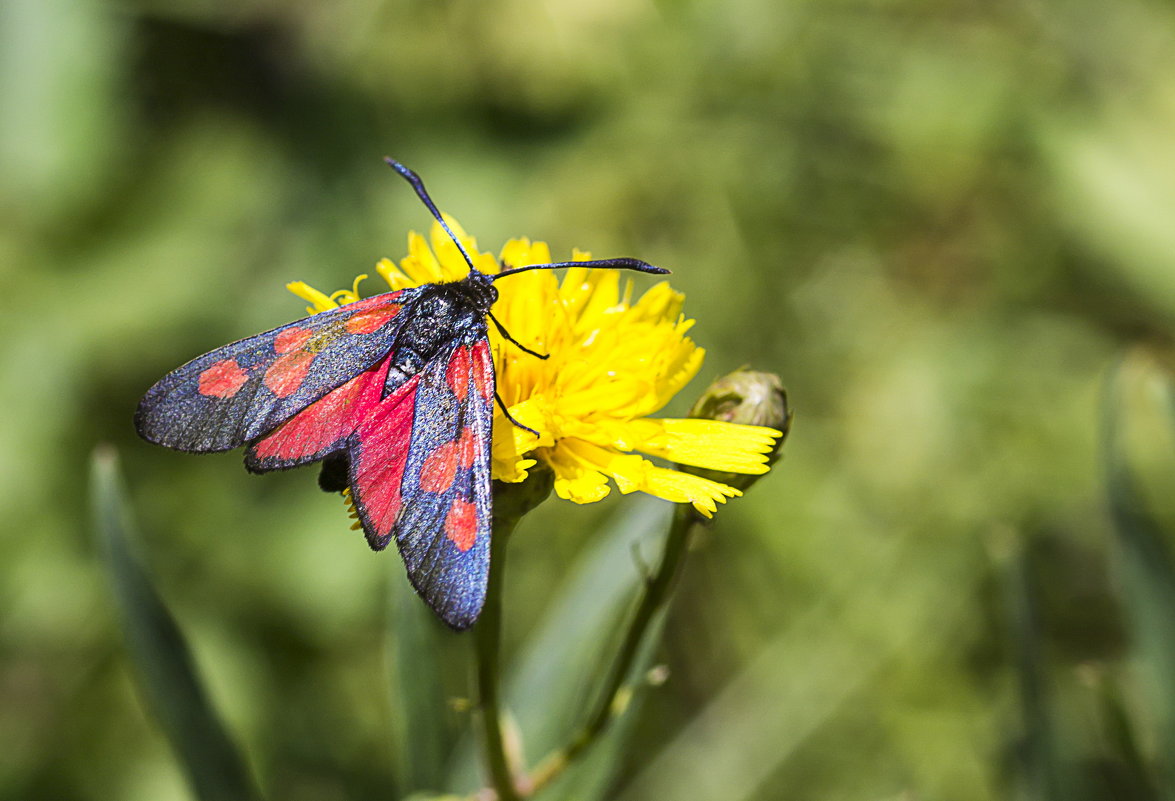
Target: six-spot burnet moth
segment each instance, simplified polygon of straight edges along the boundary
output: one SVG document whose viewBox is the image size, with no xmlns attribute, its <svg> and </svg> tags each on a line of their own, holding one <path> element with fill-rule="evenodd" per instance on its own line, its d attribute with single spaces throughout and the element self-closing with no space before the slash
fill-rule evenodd
<svg viewBox="0 0 1175 801">
<path fill-rule="evenodd" d="M 512 339 L 490 312 L 498 296 L 494 281 L 527 270 L 565 267 L 622 268 L 657 274 L 669 272 L 636 259 L 625 258 L 530 265 L 490 274 L 478 270 L 413 171 L 388 157 L 387 163 L 406 179 L 461 252 L 471 271 L 460 281 L 425 284 L 364 299 L 240 340 L 198 357 L 162 378 L 142 397 L 135 416 L 136 430 L 147 441 L 185 452 L 219 452 L 245 446 L 246 469 L 259 473 L 321 461 L 320 487 L 331 492 L 348 488 L 370 548 L 379 551 L 395 539 L 414 587 L 444 622 L 458 631 L 473 625 L 484 603 L 489 568 L 492 502 L 490 461 L 495 375 L 487 333 L 487 316 L 509 342 L 539 358 L 545 358 Z"/>
</svg>

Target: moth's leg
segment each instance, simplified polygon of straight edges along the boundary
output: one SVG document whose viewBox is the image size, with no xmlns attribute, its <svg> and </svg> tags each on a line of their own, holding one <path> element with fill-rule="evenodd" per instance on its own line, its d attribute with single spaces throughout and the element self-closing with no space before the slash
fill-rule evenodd
<svg viewBox="0 0 1175 801">
<path fill-rule="evenodd" d="M 541 354 L 524 346 L 512 337 L 496 317 L 491 312 L 487 314 L 491 320 L 505 339 L 513 344 L 526 353 L 545 360 L 549 358 L 549 354 Z"/>
<path fill-rule="evenodd" d="M 510 414 L 499 393 L 495 390 L 495 398 L 501 409 L 505 417 L 515 426 L 531 433 L 538 439 L 540 436 L 539 432 L 519 422 Z"/>
</svg>

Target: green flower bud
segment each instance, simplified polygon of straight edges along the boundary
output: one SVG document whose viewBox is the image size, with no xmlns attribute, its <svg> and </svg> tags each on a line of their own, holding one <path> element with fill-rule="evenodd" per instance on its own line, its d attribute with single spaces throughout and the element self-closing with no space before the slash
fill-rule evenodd
<svg viewBox="0 0 1175 801">
<path fill-rule="evenodd" d="M 701 396 L 689 412 L 691 418 L 710 419 L 739 424 L 763 426 L 779 430 L 781 434 L 768 456 L 768 465 L 772 465 L 778 459 L 783 442 L 790 429 L 793 413 L 788 406 L 787 395 L 779 377 L 775 374 L 749 370 L 744 368 L 735 371 L 713 382 Z M 681 470 L 732 486 L 744 491 L 762 476 L 719 472 L 694 467 L 682 466 Z"/>
</svg>

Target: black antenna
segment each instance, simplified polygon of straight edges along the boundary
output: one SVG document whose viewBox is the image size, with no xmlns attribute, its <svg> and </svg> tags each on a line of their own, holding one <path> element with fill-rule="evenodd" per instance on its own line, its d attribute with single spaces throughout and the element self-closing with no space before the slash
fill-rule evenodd
<svg viewBox="0 0 1175 801">
<path fill-rule="evenodd" d="M 384 161 L 406 179 L 412 186 L 419 197 L 452 240 L 456 245 L 470 269 L 474 271 L 480 272 L 474 265 L 470 256 L 459 239 L 447 224 L 440 212 L 425 189 L 422 179 L 411 169 L 389 157 L 385 157 Z"/>
<path fill-rule="evenodd" d="M 591 269 L 628 269 L 653 274 L 670 274 L 668 269 L 657 267 L 638 259 L 622 257 L 610 259 L 574 261 L 529 265 L 505 270 L 492 276 L 494 280 L 530 270 L 541 269 L 554 269 L 568 267 L 575 267 Z"/>
<path fill-rule="evenodd" d="M 612 259 L 559 262 L 530 265 L 505 270 L 492 276 L 494 281 L 506 276 L 537 269 L 554 269 L 568 267 L 576 267 L 590 269 L 628 269 L 653 274 L 669 274 L 668 269 L 656 267 L 636 258 L 616 258 Z M 409 182 L 417 194 L 457 247 L 471 270 L 479 272 L 462 243 L 446 222 L 425 188 L 422 180 L 414 171 L 390 157 L 385 157 L 384 161 Z"/>
</svg>

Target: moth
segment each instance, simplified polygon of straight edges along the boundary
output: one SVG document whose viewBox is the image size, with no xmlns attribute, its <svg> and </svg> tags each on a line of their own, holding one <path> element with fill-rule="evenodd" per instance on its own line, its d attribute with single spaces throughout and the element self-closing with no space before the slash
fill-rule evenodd
<svg viewBox="0 0 1175 801">
<path fill-rule="evenodd" d="M 634 270 L 658 275 L 669 272 L 638 259 L 624 258 L 525 265 L 493 274 L 480 271 L 440 213 L 417 174 L 389 157 L 386 163 L 405 178 L 460 251 L 470 272 L 459 281 L 431 283 L 381 294 L 307 317 L 213 350 L 168 373 L 145 393 L 134 416 L 136 431 L 147 441 L 180 451 L 200 453 L 222 452 L 244 446 L 247 471 L 261 473 L 321 462 L 320 487 L 328 492 L 348 489 L 369 546 L 379 552 L 395 540 L 415 589 L 448 627 L 463 631 L 475 622 L 484 603 L 489 569 L 493 495 L 490 466 L 493 409 L 497 392 L 487 321 L 495 323 L 506 341 L 538 358 L 547 358 L 515 341 L 493 316 L 497 281 L 528 270 L 567 267 Z"/>
</svg>

